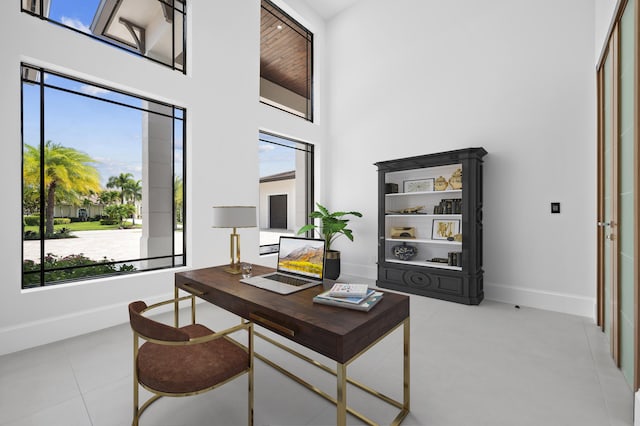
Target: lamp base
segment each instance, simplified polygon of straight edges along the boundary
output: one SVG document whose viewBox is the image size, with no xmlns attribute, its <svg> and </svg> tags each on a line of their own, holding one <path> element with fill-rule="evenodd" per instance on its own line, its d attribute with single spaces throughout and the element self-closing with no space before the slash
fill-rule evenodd
<svg viewBox="0 0 640 426">
<path fill-rule="evenodd" d="M 232 274 L 240 274 L 241 272 L 241 268 L 239 263 L 237 264 L 231 264 L 225 267 L 224 270 L 226 272 Z"/>
</svg>

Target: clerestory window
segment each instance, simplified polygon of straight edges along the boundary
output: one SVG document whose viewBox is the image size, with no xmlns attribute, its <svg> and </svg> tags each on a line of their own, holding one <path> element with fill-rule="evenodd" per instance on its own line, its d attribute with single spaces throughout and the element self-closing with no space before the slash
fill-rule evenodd
<svg viewBox="0 0 640 426">
<path fill-rule="evenodd" d="M 313 34 L 303 26 L 279 8 L 267 0 L 261 0 L 261 37 L 260 60 L 260 101 L 264 103 L 312 121 L 313 121 Z"/>
<path fill-rule="evenodd" d="M 186 13 L 185 0 L 21 0 L 22 11 L 53 23 L 69 28 L 130 52 L 185 73 L 186 39 L 185 35 Z"/>
<path fill-rule="evenodd" d="M 185 265 L 185 173 L 184 148 L 186 111 L 182 108 L 74 78 L 43 68 L 22 64 L 22 135 L 23 151 L 22 170 L 23 288 L 53 285 L 64 282 L 173 267 Z"/>
</svg>

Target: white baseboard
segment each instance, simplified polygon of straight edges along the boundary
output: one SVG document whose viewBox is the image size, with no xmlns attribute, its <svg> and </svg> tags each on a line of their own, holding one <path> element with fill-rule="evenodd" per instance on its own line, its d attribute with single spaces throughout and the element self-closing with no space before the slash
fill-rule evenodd
<svg viewBox="0 0 640 426">
<path fill-rule="evenodd" d="M 487 283 L 485 281 L 484 286 L 485 298 L 490 300 L 559 312 L 591 318 L 595 321 L 595 311 L 594 307 L 596 302 L 594 298 L 556 292 L 544 291 L 526 288 Z"/>
<path fill-rule="evenodd" d="M 640 390 L 637 390 L 634 396 L 634 426 L 640 426 Z"/>
<path fill-rule="evenodd" d="M 128 302 L 124 302 L 89 310 L 81 311 L 4 328 L 0 328 L 0 355 L 11 353 L 81 335 L 128 322 Z M 146 298 L 145 301 L 149 304 L 155 303 L 172 298 L 173 294 L 169 294 Z"/>
<path fill-rule="evenodd" d="M 345 275 L 355 277 L 360 277 L 370 279 L 375 281 L 377 278 L 377 264 L 369 265 L 356 264 L 343 262 L 341 264 L 341 275 Z"/>
<path fill-rule="evenodd" d="M 596 317 L 596 299 L 591 297 L 587 297 L 564 293 L 538 290 L 527 288 L 488 283 L 485 280 L 484 285 L 485 298 L 491 300 L 500 302 L 525 306 L 540 309 L 564 313 L 586 317 L 595 321 Z M 368 265 L 348 263 L 342 262 L 341 269 L 341 276 L 358 277 L 366 278 L 372 280 L 376 280 L 377 276 L 377 264 Z"/>
</svg>

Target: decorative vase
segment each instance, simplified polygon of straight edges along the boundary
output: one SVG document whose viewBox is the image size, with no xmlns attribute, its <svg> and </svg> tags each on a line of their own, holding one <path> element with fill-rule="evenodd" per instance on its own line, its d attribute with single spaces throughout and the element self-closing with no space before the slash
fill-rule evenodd
<svg viewBox="0 0 640 426">
<path fill-rule="evenodd" d="M 458 168 L 453 174 L 449 181 L 451 188 L 456 190 L 462 188 L 462 172 L 461 168 Z"/>
<path fill-rule="evenodd" d="M 442 176 L 439 176 L 435 181 L 435 190 L 437 191 L 441 191 L 446 190 L 448 186 L 448 182 L 447 179 Z"/>
<path fill-rule="evenodd" d="M 324 278 L 332 280 L 337 280 L 340 275 L 340 251 L 334 250 L 327 250 L 325 255 Z"/>
<path fill-rule="evenodd" d="M 403 244 L 394 246 L 392 248 L 392 252 L 395 257 L 401 260 L 406 261 L 411 260 L 416 255 L 418 251 L 417 247 L 408 245 L 404 242 Z"/>
</svg>

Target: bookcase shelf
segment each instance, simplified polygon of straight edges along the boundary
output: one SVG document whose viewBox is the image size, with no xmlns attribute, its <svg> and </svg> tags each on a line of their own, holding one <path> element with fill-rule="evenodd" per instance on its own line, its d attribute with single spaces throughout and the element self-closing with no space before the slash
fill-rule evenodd
<svg viewBox="0 0 640 426">
<path fill-rule="evenodd" d="M 443 240 L 416 239 L 404 238 L 387 238 L 386 240 L 389 242 L 397 242 L 416 243 L 420 243 L 436 245 L 440 245 L 455 246 L 462 247 L 462 242 Z"/>
<path fill-rule="evenodd" d="M 412 196 L 431 195 L 438 196 L 456 194 L 461 194 L 463 190 L 447 189 L 449 190 L 435 191 L 421 191 L 411 192 L 393 193 L 385 194 L 385 197 L 408 197 Z"/>
<path fill-rule="evenodd" d="M 467 304 L 479 304 L 483 298 L 482 235 L 482 159 L 487 153 L 482 147 L 458 150 L 421 156 L 378 162 L 378 255 L 378 271 L 377 286 Z M 463 174 L 459 179 L 458 170 Z"/>
<path fill-rule="evenodd" d="M 394 263 L 406 265 L 410 265 L 422 267 L 433 267 L 439 269 L 461 271 L 463 267 L 454 266 L 450 266 L 446 264 L 440 264 L 435 262 L 423 261 L 403 261 L 396 259 L 389 258 L 385 260 L 390 263 Z"/>
</svg>

